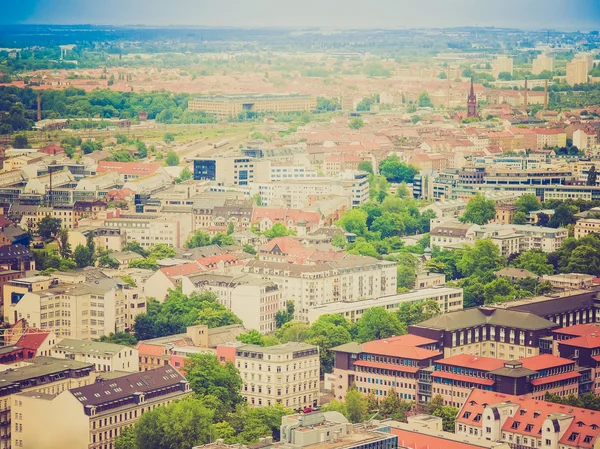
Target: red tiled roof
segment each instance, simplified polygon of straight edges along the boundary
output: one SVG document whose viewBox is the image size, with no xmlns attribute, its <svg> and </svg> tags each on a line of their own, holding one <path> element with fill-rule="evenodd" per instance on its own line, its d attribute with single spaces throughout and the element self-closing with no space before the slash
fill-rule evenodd
<svg viewBox="0 0 600 449">
<path fill-rule="evenodd" d="M 280 250 L 284 253 L 290 253 L 296 250 L 300 249 L 304 250 L 306 248 L 299 242 L 291 238 L 287 237 L 276 237 L 260 248 L 261 251 L 266 252 L 271 252 L 275 246 L 278 246 Z"/>
<path fill-rule="evenodd" d="M 238 261 L 237 257 L 231 254 L 220 254 L 222 255 L 217 255 L 196 259 L 197 263 L 203 266 L 210 266 L 216 264 L 220 262 L 229 263 Z"/>
<path fill-rule="evenodd" d="M 590 335 L 595 333 L 600 334 L 600 325 L 592 324 L 576 324 L 578 325 L 569 326 L 554 330 L 553 329 L 553 333 L 563 334 L 570 335 L 579 336 Z"/>
<path fill-rule="evenodd" d="M 479 389 L 474 389 L 465 402 L 457 417 L 457 422 L 480 428 L 482 427 L 482 420 L 474 421 L 477 415 L 483 413 L 485 403 L 490 406 L 505 403 L 512 403 L 519 407 L 518 411 L 511 417 L 507 419 L 502 427 L 503 431 L 538 437 L 538 433 L 541 429 L 544 422 L 551 414 L 560 413 L 570 415 L 574 418 L 560 439 L 559 444 L 588 448 L 592 448 L 597 443 L 600 432 L 600 426 L 593 428 L 591 426 L 600 422 L 600 412 L 581 408 L 547 402 L 529 398 L 498 393 Z M 579 437 L 575 442 L 567 440 L 574 432 L 579 433 Z M 515 420 L 521 423 L 517 430 L 511 428 Z M 590 442 L 585 442 L 585 436 L 591 436 Z M 528 424 L 532 424 L 529 431 L 525 431 Z M 465 417 L 465 412 L 469 412 L 469 416 Z M 581 428 L 577 423 L 582 423 Z"/>
<path fill-rule="evenodd" d="M 485 371 L 493 371 L 504 367 L 505 361 L 500 359 L 476 356 L 465 354 L 462 354 L 439 360 L 436 363 L 447 365 L 469 368 Z"/>
<path fill-rule="evenodd" d="M 170 267 L 165 267 L 160 269 L 161 272 L 170 278 L 177 276 L 182 276 L 199 272 L 205 271 L 205 268 L 196 263 L 190 263 L 188 264 L 181 265 Z"/>
<path fill-rule="evenodd" d="M 359 360 L 353 363 L 356 366 L 361 366 L 375 368 L 386 369 L 396 371 L 411 373 L 416 373 L 419 371 L 419 367 L 412 367 L 400 365 L 386 363 L 376 362 L 363 360 Z"/>
<path fill-rule="evenodd" d="M 552 354 L 543 354 L 541 355 L 527 358 L 519 360 L 523 365 L 524 368 L 536 371 L 556 367 L 573 364 L 576 363 L 572 360 L 551 355 Z"/>
<path fill-rule="evenodd" d="M 117 162 L 99 161 L 97 168 L 97 173 L 116 172 L 120 174 L 137 175 L 143 176 L 155 173 L 162 166 L 158 163 L 150 163 L 128 162 Z"/>
<path fill-rule="evenodd" d="M 576 372 L 570 372 L 561 374 L 540 378 L 538 378 L 531 380 L 531 384 L 535 386 L 546 384 L 558 381 L 571 379 L 581 377 L 580 373 Z"/>
<path fill-rule="evenodd" d="M 163 346 L 140 342 L 136 345 L 139 355 L 160 356 L 165 355 L 165 347 Z"/>
<path fill-rule="evenodd" d="M 45 331 L 37 329 L 30 328 L 25 330 L 25 334 L 20 337 L 16 344 L 16 345 L 25 349 L 37 350 L 46 339 L 50 333 L 50 331 Z"/>
<path fill-rule="evenodd" d="M 430 339 L 416 335 L 410 334 L 407 334 L 399 336 L 391 337 L 379 341 L 384 342 L 398 344 L 405 346 L 415 347 L 419 347 L 427 345 L 436 344 L 437 342 L 436 340 Z"/>
<path fill-rule="evenodd" d="M 593 356 L 592 359 L 598 362 L 600 362 L 600 355 L 598 356 Z"/>
<path fill-rule="evenodd" d="M 473 383 L 478 384 L 490 386 L 494 385 L 495 381 L 490 379 L 478 378 L 478 377 L 462 375 L 446 372 L 436 371 L 431 374 L 432 377 L 438 377 L 444 379 L 454 380 Z"/>
<path fill-rule="evenodd" d="M 595 336 L 591 335 L 586 335 L 563 341 L 560 342 L 560 344 L 577 347 L 586 348 L 596 348 L 600 347 L 600 334 L 596 334 Z"/>
</svg>

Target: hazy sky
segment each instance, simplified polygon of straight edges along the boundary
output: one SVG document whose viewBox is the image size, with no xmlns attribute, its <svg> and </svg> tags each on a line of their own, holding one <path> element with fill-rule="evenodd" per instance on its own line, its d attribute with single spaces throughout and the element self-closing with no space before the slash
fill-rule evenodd
<svg viewBox="0 0 600 449">
<path fill-rule="evenodd" d="M 588 30 L 600 28 L 600 0 L 247 0 L 21 0 L 17 1 L 0 0 L 0 23 L 87 24 L 104 24 L 191 25 L 249 27 L 283 26 L 382 27 L 447 27 L 468 25 L 510 27 L 534 29 Z"/>
</svg>

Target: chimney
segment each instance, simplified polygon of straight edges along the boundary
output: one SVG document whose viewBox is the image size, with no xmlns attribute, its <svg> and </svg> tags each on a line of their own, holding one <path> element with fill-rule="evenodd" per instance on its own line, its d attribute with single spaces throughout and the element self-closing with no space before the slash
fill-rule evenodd
<svg viewBox="0 0 600 449">
<path fill-rule="evenodd" d="M 544 110 L 548 110 L 548 81 L 546 78 L 545 82 L 544 95 L 545 93 L 544 102 Z"/>
<path fill-rule="evenodd" d="M 41 107 L 41 93 L 38 89 L 37 96 L 37 121 L 41 121 L 42 120 Z"/>
<path fill-rule="evenodd" d="M 525 77 L 524 92 L 524 107 L 527 108 L 528 104 L 528 81 L 527 77 Z"/>
</svg>

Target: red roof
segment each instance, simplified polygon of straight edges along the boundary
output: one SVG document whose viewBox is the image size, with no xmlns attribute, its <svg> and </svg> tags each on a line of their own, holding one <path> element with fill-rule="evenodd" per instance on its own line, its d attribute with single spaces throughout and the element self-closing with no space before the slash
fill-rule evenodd
<svg viewBox="0 0 600 449">
<path fill-rule="evenodd" d="M 505 361 L 500 359 L 476 356 L 465 354 L 462 354 L 439 360 L 436 362 L 441 364 L 474 369 L 484 371 L 493 371 L 504 367 Z"/>
<path fill-rule="evenodd" d="M 222 261 L 226 266 L 238 265 L 242 264 L 237 257 L 231 254 L 224 254 L 220 255 L 217 255 L 196 259 L 196 262 L 203 267 L 208 268 L 213 268 Z"/>
<path fill-rule="evenodd" d="M 205 271 L 205 268 L 196 263 L 190 263 L 188 264 L 181 265 L 170 267 L 165 267 L 160 269 L 161 272 L 170 278 L 178 276 L 182 276 L 200 272 Z"/>
<path fill-rule="evenodd" d="M 145 176 L 154 173 L 162 167 L 159 163 L 150 163 L 128 162 L 114 162 L 102 161 L 98 163 L 97 169 L 97 173 L 114 172 L 121 174 Z"/>
<path fill-rule="evenodd" d="M 432 377 L 438 377 L 444 379 L 454 380 L 473 383 L 478 384 L 490 386 L 494 385 L 495 381 L 490 379 L 478 378 L 478 377 L 462 375 L 446 372 L 436 371 L 431 374 Z"/>
<path fill-rule="evenodd" d="M 565 327 L 558 329 L 552 331 L 555 333 L 568 335 L 579 336 L 590 335 L 596 333 L 600 333 L 600 324 L 578 324 L 571 326 Z"/>
<path fill-rule="evenodd" d="M 271 252 L 276 245 L 283 253 L 287 254 L 295 251 L 300 249 L 302 250 L 306 249 L 301 243 L 296 240 L 289 237 L 276 237 L 260 248 L 261 251 L 266 252 Z"/>
<path fill-rule="evenodd" d="M 413 431 L 395 428 L 392 425 L 391 429 L 391 433 L 398 436 L 399 447 L 403 447 L 411 449 L 481 449 L 481 446 L 455 441 L 439 437 L 427 435 Z"/>
<path fill-rule="evenodd" d="M 20 337 L 16 344 L 16 345 L 25 349 L 37 350 L 44 342 L 49 335 L 50 335 L 50 331 L 46 331 L 32 328 L 25 329 L 25 334 Z"/>
<path fill-rule="evenodd" d="M 570 365 L 575 363 L 575 361 L 568 359 L 555 356 L 548 354 L 544 354 L 540 355 L 519 360 L 523 365 L 524 368 L 532 370 L 537 371 L 544 369 L 552 368 L 566 365 Z"/>
<path fill-rule="evenodd" d="M 515 404 L 519 409 L 503 423 L 502 430 L 504 431 L 538 438 L 538 433 L 541 429 L 544 422 L 551 414 L 560 413 L 570 415 L 574 417 L 560 439 L 559 444 L 589 448 L 594 447 L 600 434 L 600 426 L 596 423 L 600 423 L 600 412 L 581 408 L 547 402 L 521 396 L 515 396 L 478 389 L 474 389 L 465 402 L 457 418 L 457 422 L 480 428 L 482 427 L 482 420 L 475 421 L 476 416 L 483 413 L 484 405 L 492 406 L 509 403 Z M 567 440 L 574 433 L 578 433 L 579 437 L 574 441 Z M 516 420 L 521 422 L 516 430 L 511 428 Z M 591 437 L 589 442 L 584 441 L 586 436 Z M 531 426 L 528 431 L 524 431 L 530 423 Z M 596 428 L 591 427 L 596 424 Z"/>
<path fill-rule="evenodd" d="M 393 364 L 377 362 L 363 360 L 359 360 L 353 363 L 356 366 L 361 366 L 375 368 L 386 369 L 396 371 L 411 373 L 417 373 L 420 369 L 417 367 L 413 367 Z"/>
<path fill-rule="evenodd" d="M 574 372 L 570 372 L 541 378 L 538 378 L 531 380 L 531 384 L 535 386 L 542 385 L 558 381 L 566 380 L 580 377 L 580 373 L 572 371 Z"/>
<path fill-rule="evenodd" d="M 140 342 L 135 346 L 139 353 L 139 355 L 160 356 L 166 355 L 164 346 Z"/>
<path fill-rule="evenodd" d="M 397 341 L 384 339 L 384 340 L 373 341 L 362 344 L 362 348 L 363 352 L 373 354 L 391 356 L 417 360 L 422 360 L 441 355 L 441 352 L 403 344 L 401 340 Z"/>
<path fill-rule="evenodd" d="M 410 334 L 407 334 L 399 336 L 391 337 L 379 341 L 384 342 L 398 344 L 405 346 L 420 347 L 433 344 L 437 344 L 437 340 L 430 339 L 416 335 Z"/>
<path fill-rule="evenodd" d="M 596 348 L 600 347 L 600 334 L 593 335 L 586 335 L 563 341 L 560 342 L 561 345 L 565 345 L 584 348 Z"/>
</svg>

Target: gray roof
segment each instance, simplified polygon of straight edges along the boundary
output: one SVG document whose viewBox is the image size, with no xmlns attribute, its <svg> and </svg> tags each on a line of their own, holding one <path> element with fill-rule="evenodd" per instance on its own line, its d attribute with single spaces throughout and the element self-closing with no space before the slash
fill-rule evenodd
<svg viewBox="0 0 600 449">
<path fill-rule="evenodd" d="M 48 357 L 38 357 L 27 361 L 27 365 L 16 368 L 11 368 L 0 373 L 0 384 L 3 386 L 12 383 L 18 383 L 22 381 L 61 372 L 69 370 L 93 369 L 94 365 L 90 363 L 76 361 L 68 359 L 60 359 Z"/>
<path fill-rule="evenodd" d="M 416 325 L 416 327 L 437 329 L 449 331 L 487 324 L 512 328 L 517 328 L 530 330 L 551 329 L 559 326 L 555 323 L 545 319 L 531 313 L 500 309 L 478 308 L 473 308 L 460 311 L 452 312 L 439 315 Z"/>
<path fill-rule="evenodd" d="M 505 367 L 489 372 L 492 374 L 506 377 L 519 378 L 532 375 L 537 374 L 537 372 L 523 367 L 519 367 L 513 368 Z"/>
<path fill-rule="evenodd" d="M 67 353 L 73 353 L 91 355 L 113 355 L 128 347 L 124 345 L 109 343 L 93 341 L 70 339 L 67 338 L 62 340 L 53 347 L 53 350 L 60 351 L 64 351 Z"/>
</svg>

